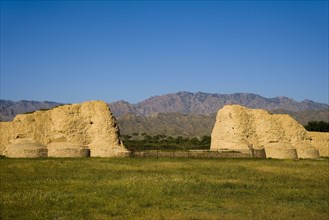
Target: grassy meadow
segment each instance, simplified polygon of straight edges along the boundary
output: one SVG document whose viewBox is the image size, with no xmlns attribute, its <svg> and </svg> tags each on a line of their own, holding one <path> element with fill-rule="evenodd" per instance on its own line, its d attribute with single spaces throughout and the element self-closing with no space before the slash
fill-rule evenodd
<svg viewBox="0 0 329 220">
<path fill-rule="evenodd" d="M 318 219 L 329 219 L 329 159 L 315 160 L 226 159 L 215 159 L 131 158 L 118 158 L 50 159 L 13 159 L 1 158 L 1 214 L 0 219 Z"/>
</svg>

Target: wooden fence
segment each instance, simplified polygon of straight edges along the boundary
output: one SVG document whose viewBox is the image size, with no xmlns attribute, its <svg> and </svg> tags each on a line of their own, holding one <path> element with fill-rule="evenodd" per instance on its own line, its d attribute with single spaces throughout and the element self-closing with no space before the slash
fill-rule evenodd
<svg viewBox="0 0 329 220">
<path fill-rule="evenodd" d="M 219 150 L 215 151 L 205 150 L 135 150 L 131 151 L 131 157 L 153 157 L 158 158 L 162 157 L 175 158 L 266 158 L 265 152 L 264 149 L 256 149 L 258 150 L 252 149 L 248 150 L 242 149 L 244 150 Z"/>
</svg>

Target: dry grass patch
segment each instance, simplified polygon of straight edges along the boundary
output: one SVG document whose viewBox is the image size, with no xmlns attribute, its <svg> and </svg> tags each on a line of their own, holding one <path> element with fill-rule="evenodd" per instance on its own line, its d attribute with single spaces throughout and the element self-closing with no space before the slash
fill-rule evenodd
<svg viewBox="0 0 329 220">
<path fill-rule="evenodd" d="M 123 158 L 116 158 L 108 159 L 104 158 L 60 159 L 11 159 L 1 158 L 1 214 L 0 219 L 329 219 L 329 159 L 317 161 L 307 160 L 266 160 L 244 159 L 217 159 Z"/>
</svg>

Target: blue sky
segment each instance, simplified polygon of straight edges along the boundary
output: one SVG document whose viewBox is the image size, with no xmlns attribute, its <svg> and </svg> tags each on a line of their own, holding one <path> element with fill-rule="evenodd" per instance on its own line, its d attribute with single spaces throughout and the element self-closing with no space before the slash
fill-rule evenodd
<svg viewBox="0 0 329 220">
<path fill-rule="evenodd" d="M 20 100 L 45 100 L 70 103 L 99 99 L 109 102 L 123 100 L 135 103 L 151 96 L 181 91 L 219 93 L 227 94 L 238 92 L 255 93 L 266 97 L 287 96 L 299 101 L 306 99 L 328 103 L 328 1 L 148 1 L 1 1 L 1 99 Z"/>
</svg>

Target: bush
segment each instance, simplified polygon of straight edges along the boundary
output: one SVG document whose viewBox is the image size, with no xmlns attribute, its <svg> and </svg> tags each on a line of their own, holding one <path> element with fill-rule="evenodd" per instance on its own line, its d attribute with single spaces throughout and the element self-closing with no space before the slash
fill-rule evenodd
<svg viewBox="0 0 329 220">
<path fill-rule="evenodd" d="M 307 122 L 309 123 L 305 126 L 304 126 L 306 130 L 310 131 L 325 132 L 329 132 L 329 123 L 324 121 L 310 121 L 312 122 Z"/>
</svg>

